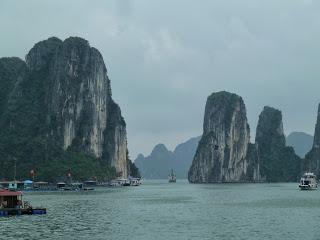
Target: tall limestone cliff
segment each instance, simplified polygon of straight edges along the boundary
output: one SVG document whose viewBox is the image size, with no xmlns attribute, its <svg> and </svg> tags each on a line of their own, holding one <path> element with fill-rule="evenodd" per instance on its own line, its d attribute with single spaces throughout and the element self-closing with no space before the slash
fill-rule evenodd
<svg viewBox="0 0 320 240">
<path fill-rule="evenodd" d="M 255 144 L 250 143 L 250 131 L 247 121 L 245 105 L 241 97 L 231 93 L 225 92 L 217 92 L 208 97 L 205 110 L 203 130 L 203 135 L 200 141 L 191 167 L 189 171 L 188 178 L 191 183 L 232 182 L 239 182 L 266 181 L 270 182 L 285 181 L 296 181 L 300 170 L 301 159 L 295 153 L 292 147 L 286 147 L 285 137 L 283 131 L 282 115 L 280 111 L 270 107 L 265 107 L 260 115 L 256 133 Z"/>
<path fill-rule="evenodd" d="M 78 173 L 79 177 L 89 177 L 89 175 L 97 175 L 106 176 L 103 170 L 110 171 L 113 167 L 116 174 L 123 176 L 128 175 L 126 125 L 118 105 L 112 100 L 110 82 L 103 59 L 98 50 L 90 46 L 86 40 L 76 37 L 71 37 L 63 41 L 57 38 L 53 38 L 37 43 L 26 56 L 26 61 L 15 59 L 0 59 L 0 84 L 6 83 L 6 91 L 1 91 L 0 136 L 0 147 L 4 152 L 1 162 L 5 170 L 12 166 L 13 158 L 24 171 L 28 168 L 36 168 L 41 176 L 53 175 L 49 169 L 50 165 L 59 175 L 68 167 Z M 0 177 L 11 177 L 4 171 L 0 175 Z M 89 168 L 88 172 L 80 167 Z M 20 172 L 21 177 L 26 173 Z"/>
<path fill-rule="evenodd" d="M 279 110 L 266 106 L 260 114 L 256 132 L 255 142 L 260 169 L 259 168 L 261 178 L 269 182 L 290 181 L 296 181 L 298 177 L 300 169 L 301 160 L 295 153 L 292 147 L 286 147 L 286 141 L 283 129 L 282 114 Z"/>
<path fill-rule="evenodd" d="M 320 176 L 320 103 L 318 106 L 317 121 L 316 121 L 314 137 L 312 148 L 306 155 L 304 160 L 303 161 L 303 170 L 305 171 L 309 171 L 313 172 L 318 176 Z"/>
<path fill-rule="evenodd" d="M 188 178 L 190 182 L 195 183 L 220 182 L 232 182 L 245 180 L 247 175 L 248 165 L 247 155 L 250 138 L 250 130 L 247 121 L 245 104 L 240 96 L 226 92 L 217 92 L 208 97 L 205 110 L 203 129 L 203 134 L 198 146 L 193 162 L 188 174 Z"/>
</svg>

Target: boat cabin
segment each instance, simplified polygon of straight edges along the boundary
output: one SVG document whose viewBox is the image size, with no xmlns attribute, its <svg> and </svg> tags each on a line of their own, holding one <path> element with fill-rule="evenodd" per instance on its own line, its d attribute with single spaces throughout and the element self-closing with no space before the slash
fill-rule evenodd
<svg viewBox="0 0 320 240">
<path fill-rule="evenodd" d="M 57 188 L 60 189 L 62 189 L 66 187 L 66 183 L 64 182 L 58 182 L 57 184 Z"/>
<path fill-rule="evenodd" d="M 140 179 L 141 180 L 140 178 L 130 178 L 130 185 L 133 186 L 137 186 L 141 185 Z"/>
<path fill-rule="evenodd" d="M 22 206 L 22 192 L 18 191 L 12 191 L 5 189 L 0 189 L 0 209 L 12 208 L 16 208 L 18 206 Z"/>
<path fill-rule="evenodd" d="M 72 183 L 71 186 L 73 190 L 82 190 L 83 188 L 83 184 L 81 183 Z"/>
<path fill-rule="evenodd" d="M 84 185 L 90 187 L 97 186 L 97 181 L 92 180 L 88 180 L 84 182 Z"/>
<path fill-rule="evenodd" d="M 317 182 L 316 175 L 310 172 L 307 172 L 301 177 L 299 187 L 302 190 L 312 190 L 317 189 Z"/>
</svg>

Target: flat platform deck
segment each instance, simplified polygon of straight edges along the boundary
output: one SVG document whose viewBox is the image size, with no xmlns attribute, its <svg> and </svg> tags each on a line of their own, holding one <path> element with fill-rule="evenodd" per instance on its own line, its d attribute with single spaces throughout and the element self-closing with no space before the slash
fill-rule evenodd
<svg viewBox="0 0 320 240">
<path fill-rule="evenodd" d="M 5 209 L 0 209 L 0 216 L 4 216 L 19 215 L 39 215 L 46 214 L 46 209 L 44 208 L 35 208 L 37 209 L 29 208 L 22 209 L 10 208 L 3 208 Z"/>
</svg>

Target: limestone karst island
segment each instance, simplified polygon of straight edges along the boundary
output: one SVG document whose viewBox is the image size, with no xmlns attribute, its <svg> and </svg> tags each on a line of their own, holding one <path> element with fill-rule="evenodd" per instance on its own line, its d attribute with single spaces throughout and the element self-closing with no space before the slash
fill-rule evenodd
<svg viewBox="0 0 320 240">
<path fill-rule="evenodd" d="M 82 0 L 33 1 L 1 0 L 0 8 L 0 239 L 66 240 L 208 240 L 314 240 L 319 239 L 320 193 L 318 186 L 320 175 L 320 99 L 319 42 L 320 4 L 313 0 L 298 1 L 286 0 L 281 1 L 243 0 L 233 1 L 133 0 L 86 1 Z"/>
</svg>

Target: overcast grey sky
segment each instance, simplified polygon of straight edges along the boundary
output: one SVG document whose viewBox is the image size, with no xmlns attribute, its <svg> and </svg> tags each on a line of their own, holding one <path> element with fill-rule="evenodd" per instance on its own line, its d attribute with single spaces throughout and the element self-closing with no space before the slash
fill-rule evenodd
<svg viewBox="0 0 320 240">
<path fill-rule="evenodd" d="M 153 146 L 160 142 L 172 149 L 175 145 L 191 137 L 201 134 L 205 102 L 208 95 L 216 91 L 225 90 L 240 94 L 245 101 L 252 135 L 254 137 L 258 116 L 265 104 L 282 109 L 286 134 L 292 131 L 303 131 L 313 134 L 316 117 L 317 105 L 320 100 L 320 1 L 314 0 L 200 0 L 111 0 L 107 1 L 57 0 L 30 0 L 26 1 L 10 0 L 0 0 L 0 30 L 1 34 L 0 57 L 9 56 L 17 56 L 23 58 L 35 43 L 53 36 L 64 39 L 70 36 L 79 36 L 86 39 L 102 53 L 111 79 L 114 100 L 118 102 L 127 123 L 128 139 L 130 155 L 134 159 L 138 153 L 149 154 Z"/>
</svg>

